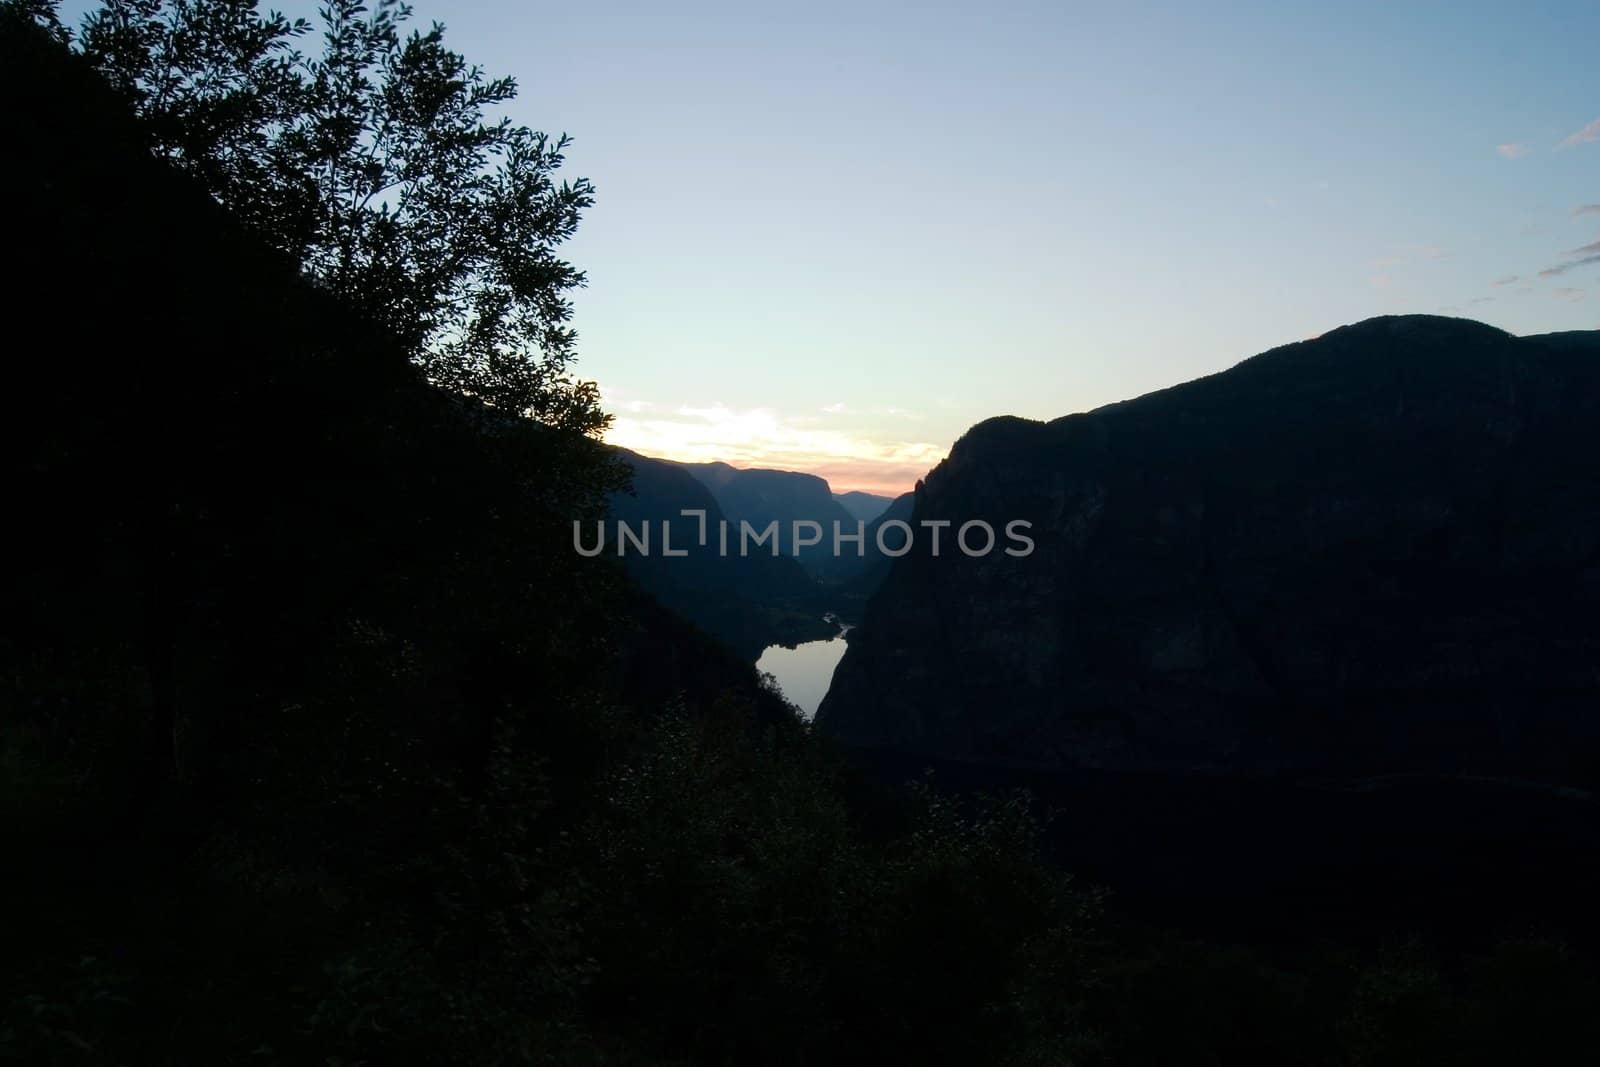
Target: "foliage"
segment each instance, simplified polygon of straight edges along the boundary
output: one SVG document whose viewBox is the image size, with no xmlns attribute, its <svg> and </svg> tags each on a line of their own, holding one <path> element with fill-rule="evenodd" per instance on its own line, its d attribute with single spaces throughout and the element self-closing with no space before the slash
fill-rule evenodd
<svg viewBox="0 0 1600 1067">
<path fill-rule="evenodd" d="M 574 232 L 595 191 L 586 179 L 556 181 L 570 142 L 496 117 L 518 94 L 512 78 L 492 78 L 445 45 L 442 25 L 405 32 L 411 9 L 397 0 L 332 0 L 323 8 L 320 52 L 302 52 L 312 26 L 239 0 L 108 0 L 84 19 L 77 46 L 143 119 L 155 152 L 195 177 L 238 220 L 297 262 L 322 286 L 400 339 L 432 379 L 507 412 L 526 414 L 550 425 L 592 434 L 606 425 L 595 386 L 569 377 L 576 344 L 569 293 L 586 279 L 555 252 Z M 55 20 L 53 6 L 30 0 L 37 17 Z"/>
</svg>

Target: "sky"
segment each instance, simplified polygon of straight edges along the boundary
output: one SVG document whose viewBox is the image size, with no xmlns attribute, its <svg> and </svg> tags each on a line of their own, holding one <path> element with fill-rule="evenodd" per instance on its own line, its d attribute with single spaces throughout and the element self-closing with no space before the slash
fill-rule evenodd
<svg viewBox="0 0 1600 1067">
<path fill-rule="evenodd" d="M 590 279 L 576 299 L 581 375 L 598 381 L 615 422 L 608 439 L 650 455 L 812 471 L 842 490 L 904 491 L 971 425 L 995 414 L 1056 418 L 1221 370 L 1252 354 L 1382 313 L 1468 316 L 1519 334 L 1600 326 L 1600 3 L 1149 4 L 1135 3 L 565 3 L 413 1 L 418 21 L 444 21 L 447 43 L 490 71 L 519 79 L 516 121 L 576 137 L 566 167 L 596 183 L 598 199 L 564 252 Z"/>
</svg>

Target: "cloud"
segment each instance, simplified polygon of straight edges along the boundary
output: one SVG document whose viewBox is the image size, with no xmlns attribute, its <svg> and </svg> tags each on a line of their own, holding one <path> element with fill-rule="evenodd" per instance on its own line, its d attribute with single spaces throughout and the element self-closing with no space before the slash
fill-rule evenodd
<svg viewBox="0 0 1600 1067">
<path fill-rule="evenodd" d="M 1588 204 L 1577 207 L 1573 212 L 1573 216 L 1580 216 L 1592 214 L 1600 214 L 1600 204 Z"/>
<path fill-rule="evenodd" d="M 1569 148 L 1581 143 L 1586 143 L 1600 140 L 1600 118 L 1596 118 L 1579 130 L 1569 135 L 1560 142 L 1557 147 L 1562 148 Z"/>
<path fill-rule="evenodd" d="M 1495 280 L 1492 284 L 1495 286 L 1503 286 L 1515 283 L 1520 279 L 1520 275 L 1511 275 Z"/>
<path fill-rule="evenodd" d="M 1552 295 L 1559 299 L 1563 299 L 1575 301 L 1583 299 L 1585 291 L 1583 289 L 1568 287 L 1562 287 L 1552 290 Z"/>
<path fill-rule="evenodd" d="M 1600 254 L 1595 254 L 1539 271 L 1539 277 L 1544 278 L 1556 277 L 1566 273 L 1576 268 L 1600 262 Z"/>
<path fill-rule="evenodd" d="M 1525 155 L 1528 150 L 1525 144 L 1512 142 L 1496 146 L 1497 153 L 1502 157 L 1509 160 L 1517 159 Z"/>
<path fill-rule="evenodd" d="M 1491 296 L 1482 296 L 1470 299 L 1469 301 L 1469 305 L 1479 305 L 1491 302 L 1493 302 L 1495 298 Z"/>
<path fill-rule="evenodd" d="M 656 404 L 648 400 L 628 398 L 625 394 L 609 388 L 601 388 L 601 403 L 602 409 L 609 413 L 615 414 L 621 412 L 639 414 L 652 411 L 658 408 Z"/>
<path fill-rule="evenodd" d="M 835 490 L 861 489 L 895 494 L 907 490 L 946 455 L 946 446 L 911 440 L 883 440 L 866 434 L 819 427 L 805 417 L 787 416 L 768 408 L 740 410 L 717 404 L 698 406 L 688 404 L 638 417 L 619 412 L 606 436 L 607 442 L 651 456 L 682 461 L 721 460 L 740 467 L 763 467 L 809 472 L 826 478 Z"/>
<path fill-rule="evenodd" d="M 1545 278 L 1557 277 L 1577 268 L 1600 262 L 1600 240 L 1569 250 L 1563 255 L 1577 257 L 1567 262 L 1558 264 L 1540 271 L 1538 277 Z"/>
</svg>

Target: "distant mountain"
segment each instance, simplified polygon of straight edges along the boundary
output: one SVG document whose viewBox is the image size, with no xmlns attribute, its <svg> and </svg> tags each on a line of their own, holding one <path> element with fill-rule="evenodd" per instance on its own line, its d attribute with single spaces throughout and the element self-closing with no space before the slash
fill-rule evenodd
<svg viewBox="0 0 1600 1067">
<path fill-rule="evenodd" d="M 769 644 L 792 643 L 831 635 L 837 628 L 821 619 L 829 607 L 817 584 L 793 558 L 762 551 L 743 556 L 719 552 L 715 530 L 726 515 L 710 491 L 681 465 L 618 450 L 634 472 L 631 489 L 611 496 L 608 509 L 612 522 L 623 522 L 636 531 L 650 525 L 650 550 L 647 555 L 628 546 L 621 558 L 627 571 L 640 586 L 670 608 L 752 660 Z M 685 556 L 665 556 L 660 538 L 660 522 L 671 522 L 672 550 L 687 552 Z M 681 515 L 683 509 L 706 512 L 707 545 L 698 544 L 698 521 Z M 608 553 L 615 553 L 615 527 L 607 524 Z M 585 544 L 593 544 L 593 533 L 585 533 Z"/>
<path fill-rule="evenodd" d="M 972 428 L 915 496 L 916 519 L 1031 521 L 1036 547 L 1029 557 L 930 555 L 926 538 L 893 565 L 868 607 L 817 720 L 824 730 L 854 745 L 962 760 L 1041 767 L 1333 775 L 1449 774 L 1595 784 L 1600 772 L 1600 332 L 1517 338 L 1478 323 L 1427 316 L 1371 320 L 1252 358 L 1221 374 L 1051 423 L 999 417 Z"/>
<path fill-rule="evenodd" d="M 834 611 L 853 624 L 859 622 L 870 598 L 888 574 L 893 558 L 879 550 L 879 533 L 883 532 L 883 542 L 892 552 L 897 552 L 905 541 L 904 531 L 894 529 L 883 531 L 884 525 L 893 522 L 910 522 L 914 516 L 915 491 L 896 497 L 883 512 L 866 527 L 863 552 L 860 557 L 848 556 L 841 561 L 835 574 L 836 583 L 832 588 Z"/>
<path fill-rule="evenodd" d="M 852 517 L 869 523 L 881 516 L 895 499 L 891 497 L 859 491 L 833 494 L 834 498 Z"/>
<path fill-rule="evenodd" d="M 787 555 L 793 551 L 793 522 L 806 519 L 820 524 L 823 536 L 820 544 L 800 548 L 798 558 L 814 576 L 833 576 L 841 567 L 833 552 L 832 539 L 835 521 L 846 534 L 855 532 L 858 520 L 835 499 L 826 480 L 814 475 L 788 471 L 735 468 L 723 462 L 677 464 L 701 482 L 711 493 L 729 521 L 734 524 L 733 536 L 737 538 L 737 523 L 746 522 L 759 532 L 775 520 L 779 526 L 779 553 Z"/>
<path fill-rule="evenodd" d="M 915 491 L 910 491 L 893 499 L 882 512 L 869 524 L 868 555 L 873 558 L 884 558 L 877 550 L 877 533 L 884 524 L 895 521 L 908 522 L 912 519 L 915 500 Z M 891 539 L 887 534 L 884 539 L 886 545 L 893 551 L 900 543 L 898 539 Z"/>
<path fill-rule="evenodd" d="M 766 645 L 796 643 L 833 635 L 838 627 L 822 619 L 829 612 L 854 622 L 888 568 L 875 543 L 877 525 L 893 517 L 910 517 L 911 493 L 893 501 L 863 493 L 847 494 L 858 507 L 868 500 L 883 500 L 888 509 L 871 522 L 851 516 L 820 477 L 796 472 L 736 468 L 724 463 L 687 464 L 656 459 L 618 449 L 633 471 L 632 488 L 610 498 L 606 555 L 617 554 L 615 522 L 624 522 L 635 534 L 650 526 L 650 552 L 640 552 L 630 543 L 620 557 L 635 582 L 667 606 L 753 660 Z M 738 552 L 740 520 L 759 531 L 775 520 L 779 523 L 780 552 L 774 558 L 770 542 Z M 792 522 L 805 519 L 819 523 L 824 541 L 792 555 Z M 834 521 L 848 534 L 864 523 L 864 550 L 859 556 L 850 544 L 835 558 L 831 547 Z M 671 522 L 673 551 L 687 550 L 687 556 L 665 556 L 659 530 L 661 521 Z M 698 520 L 681 515 L 686 510 L 706 513 L 707 545 L 698 544 Z M 719 523 L 728 522 L 728 552 L 719 551 Z M 582 533 L 584 545 L 593 545 L 595 534 L 591 527 Z"/>
</svg>

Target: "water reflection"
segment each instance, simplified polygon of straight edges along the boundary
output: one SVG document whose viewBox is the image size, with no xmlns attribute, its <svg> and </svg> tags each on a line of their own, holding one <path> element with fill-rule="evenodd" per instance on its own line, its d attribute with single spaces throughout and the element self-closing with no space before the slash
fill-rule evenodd
<svg viewBox="0 0 1600 1067">
<path fill-rule="evenodd" d="M 835 669 L 848 646 L 843 634 L 850 628 L 842 624 L 839 634 L 833 638 L 807 642 L 790 649 L 777 645 L 766 647 L 756 665 L 758 670 L 773 675 L 787 700 L 798 707 L 806 720 L 813 719 L 828 690 Z"/>
</svg>

